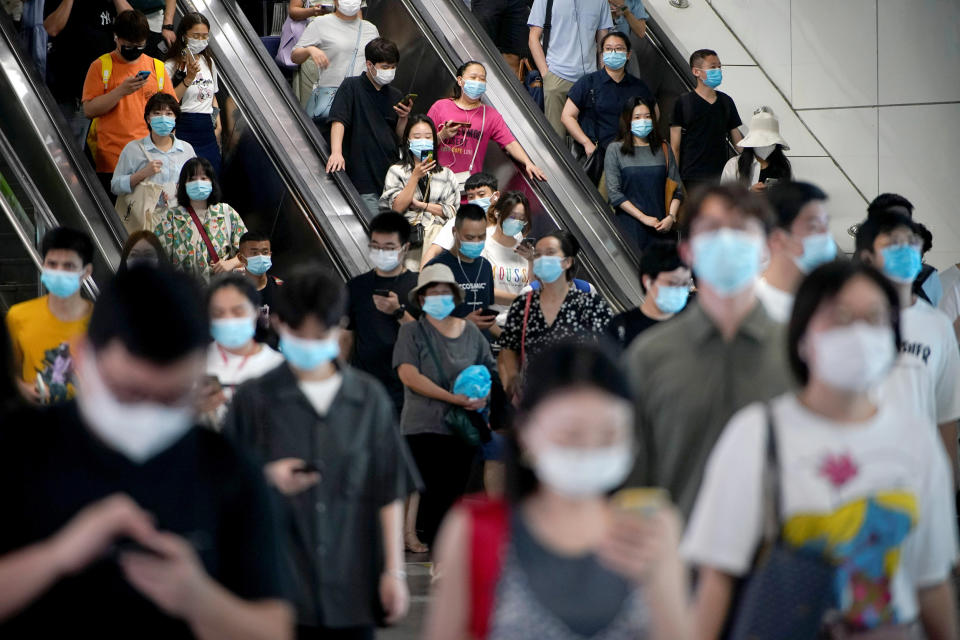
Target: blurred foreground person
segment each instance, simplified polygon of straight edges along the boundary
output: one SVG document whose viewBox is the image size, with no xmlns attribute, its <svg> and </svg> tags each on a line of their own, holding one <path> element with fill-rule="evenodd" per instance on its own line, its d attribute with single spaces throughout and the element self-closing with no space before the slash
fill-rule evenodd
<svg viewBox="0 0 960 640">
<path fill-rule="evenodd" d="M 438 539 L 436 559 L 439 570 L 424 633 L 429 640 L 472 637 L 500 640 L 581 638 L 679 640 L 690 638 L 685 606 L 685 572 L 677 550 L 680 525 L 678 516 L 657 491 L 636 491 L 610 499 L 607 495 L 625 481 L 633 463 L 632 408 L 624 376 L 612 360 L 595 346 L 564 344 L 532 359 L 522 400 L 516 435 L 507 457 L 509 503 L 467 500 L 450 513 Z"/>
<path fill-rule="evenodd" d="M 138 264 L 104 286 L 85 335 L 75 351 L 80 382 L 77 400 L 40 411 L 8 417 L 0 434 L 0 504 L 5 515 L 0 540 L 0 638 L 72 637 L 229 640 L 260 638 L 271 640 L 291 638 L 293 616 L 281 599 L 280 553 L 268 491 L 259 470 L 247 464 L 229 442 L 207 429 L 194 428 L 192 405 L 203 374 L 208 325 L 196 291 L 188 277 Z"/>
</svg>

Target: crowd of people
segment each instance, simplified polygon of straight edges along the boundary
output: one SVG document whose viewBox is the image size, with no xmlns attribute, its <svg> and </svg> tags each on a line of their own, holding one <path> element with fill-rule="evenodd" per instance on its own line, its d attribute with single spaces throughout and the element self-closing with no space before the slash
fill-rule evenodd
<svg viewBox="0 0 960 640">
<path fill-rule="evenodd" d="M 483 170 L 490 140 L 501 146 L 530 180 L 546 180 L 496 110 L 484 103 L 486 65 L 472 60 L 457 69 L 454 93 L 417 115 L 411 98 L 392 85 L 401 51 L 364 18 L 361 0 L 291 0 L 285 50 L 302 103 L 332 144 L 327 171 L 345 170 L 368 209 L 369 271 L 346 281 L 309 260 L 274 276 L 272 240 L 223 199 L 216 58 L 209 51 L 210 22 L 192 12 L 173 25 L 174 2 L 47 2 L 48 80 L 78 142 L 85 144 L 129 234 L 116 272 L 91 302 L 81 286 L 93 273 L 94 238 L 65 226 L 48 231 L 41 242 L 43 296 L 12 306 L 0 326 L 0 484 L 8 523 L 0 529 L 0 635 L 16 639 L 95 632 L 106 638 L 373 638 L 377 627 L 402 621 L 411 606 L 404 553 L 431 554 L 432 592 L 422 634 L 428 638 L 652 638 L 659 640 L 766 637 L 886 638 L 952 640 L 960 635 L 952 576 L 959 560 L 956 500 L 960 479 L 960 266 L 939 272 L 922 260 L 934 240 L 905 197 L 886 193 L 873 200 L 856 232 L 854 253 L 844 257 L 831 233 L 828 194 L 793 176 L 775 114 L 758 107 L 744 137 L 734 101 L 718 90 L 723 70 L 717 53 L 702 48 L 689 59 L 697 88 L 678 99 L 666 128 L 655 96 L 628 64 L 647 23 L 640 0 L 472 0 L 471 7 L 511 66 L 529 57 L 542 76 L 546 118 L 559 135 L 568 135 L 589 175 L 609 199 L 611 219 L 638 252 L 642 304 L 616 314 L 598 286 L 580 278 L 580 242 L 566 230 L 530 237 L 534 214 L 527 196 Z"/>
</svg>

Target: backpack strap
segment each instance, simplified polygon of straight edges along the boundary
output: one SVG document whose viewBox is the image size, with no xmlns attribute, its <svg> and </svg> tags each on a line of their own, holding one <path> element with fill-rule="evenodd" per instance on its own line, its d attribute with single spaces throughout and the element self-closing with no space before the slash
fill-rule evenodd
<svg viewBox="0 0 960 640">
<path fill-rule="evenodd" d="M 496 590 L 503 566 L 506 545 L 509 539 L 509 509 L 505 501 L 476 496 L 462 500 L 461 506 L 466 509 L 470 521 L 469 544 L 470 555 L 469 560 L 470 613 L 469 628 L 472 638 L 481 639 L 488 637 L 495 602 Z"/>
<path fill-rule="evenodd" d="M 101 73 L 104 90 L 107 91 L 109 82 L 112 72 L 112 57 L 111 53 L 107 53 L 100 56 L 99 60 L 101 64 Z"/>
<path fill-rule="evenodd" d="M 154 58 L 155 75 L 157 80 L 158 88 L 158 92 L 162 92 L 164 88 L 164 83 L 166 75 L 165 67 L 163 61 L 158 59 Z"/>
</svg>

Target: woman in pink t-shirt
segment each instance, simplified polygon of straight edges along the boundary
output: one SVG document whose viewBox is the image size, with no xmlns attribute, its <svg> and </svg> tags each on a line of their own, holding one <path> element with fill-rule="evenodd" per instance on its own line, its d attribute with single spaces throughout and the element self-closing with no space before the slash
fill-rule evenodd
<svg viewBox="0 0 960 640">
<path fill-rule="evenodd" d="M 486 70 L 480 62 L 468 61 L 459 68 L 453 97 L 436 101 L 427 114 L 437 125 L 440 145 L 438 159 L 439 163 L 454 172 L 462 186 L 468 176 L 483 169 L 485 156 L 488 144 L 491 139 L 500 144 L 511 157 L 524 167 L 528 179 L 546 180 L 544 173 L 532 162 L 497 110 L 490 106 L 482 104 L 481 99 L 486 89 Z"/>
</svg>

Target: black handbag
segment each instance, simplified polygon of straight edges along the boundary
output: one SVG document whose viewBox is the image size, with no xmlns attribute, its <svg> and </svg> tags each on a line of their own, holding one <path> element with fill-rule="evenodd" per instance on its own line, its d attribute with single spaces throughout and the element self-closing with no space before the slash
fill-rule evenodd
<svg viewBox="0 0 960 640">
<path fill-rule="evenodd" d="M 764 535 L 751 572 L 742 586 L 735 604 L 727 640 L 809 640 L 817 638 L 821 632 L 825 616 L 834 601 L 834 583 L 837 568 L 819 554 L 793 549 L 784 543 L 781 536 L 780 510 L 781 500 L 780 473 L 772 410 L 768 403 L 766 407 L 767 427 L 767 450 L 764 489 L 765 526 Z"/>
</svg>

